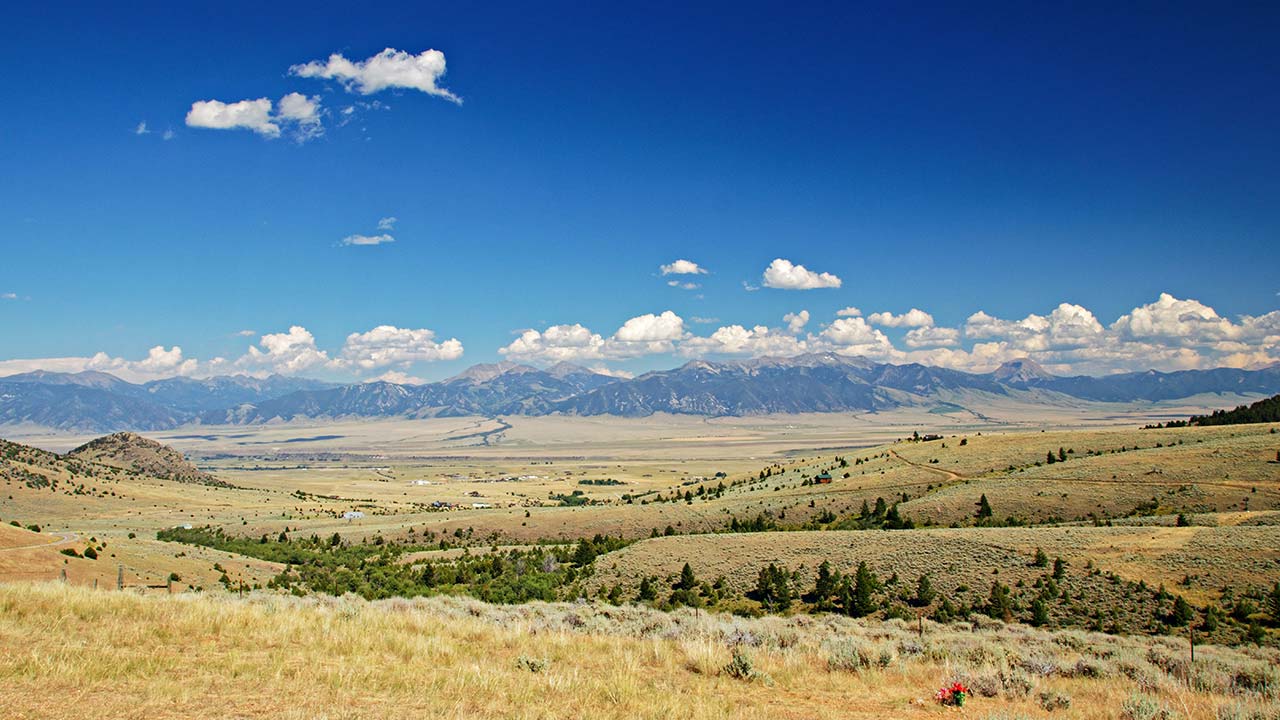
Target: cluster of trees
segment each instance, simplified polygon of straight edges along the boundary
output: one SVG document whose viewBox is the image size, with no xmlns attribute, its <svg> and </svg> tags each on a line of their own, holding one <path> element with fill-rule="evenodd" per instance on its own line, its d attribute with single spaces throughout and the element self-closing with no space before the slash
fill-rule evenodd
<svg viewBox="0 0 1280 720">
<path fill-rule="evenodd" d="M 1208 415 L 1193 416 L 1186 420 L 1175 420 L 1162 424 L 1149 425 L 1144 429 L 1174 428 L 1193 426 L 1210 426 L 1280 422 L 1280 394 L 1248 405 L 1241 405 L 1232 410 L 1217 410 Z"/>
<path fill-rule="evenodd" d="M 203 527 L 164 529 L 156 535 L 162 540 L 197 545 L 285 564 L 287 568 L 269 582 L 268 586 L 300 594 L 316 592 L 340 595 L 350 592 L 369 599 L 440 594 L 467 594 L 492 603 L 516 603 L 537 600 L 550 601 L 577 598 L 581 593 L 580 582 L 590 576 L 596 556 L 623 547 L 628 543 L 620 538 L 598 535 L 572 543 L 538 545 L 531 548 L 500 551 L 495 546 L 486 554 L 471 554 L 468 548 L 460 558 L 419 563 L 403 563 L 405 553 L 444 549 L 448 541 L 426 545 L 409 541 L 381 541 L 352 543 L 335 534 L 325 539 L 314 535 L 291 539 L 285 531 L 274 538 L 265 535 L 257 539 L 230 535 L 220 528 Z"/>
</svg>

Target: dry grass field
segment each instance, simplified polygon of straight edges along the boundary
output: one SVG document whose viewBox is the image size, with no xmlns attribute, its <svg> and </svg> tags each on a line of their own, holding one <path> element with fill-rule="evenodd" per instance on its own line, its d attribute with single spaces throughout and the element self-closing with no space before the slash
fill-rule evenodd
<svg viewBox="0 0 1280 720">
<path fill-rule="evenodd" d="M 1274 718 L 1280 683 L 1276 650 L 1201 647 L 1194 665 L 1176 640 L 1040 631 L 997 623 L 924 624 L 922 634 L 902 623 L 864 623 L 835 616 L 749 619 L 632 607 L 533 604 L 500 608 L 457 597 L 369 602 L 351 598 L 228 597 L 197 594 L 150 597 L 48 584 L 0 585 L 0 702 L 7 718 L 83 718 L 87 709 L 102 717 L 441 718 L 935 718 L 952 714 L 931 701 L 935 689 L 959 679 L 975 692 L 961 715 L 974 718 L 1113 717 Z M 735 651 L 749 661 L 738 674 L 730 670 Z"/>
</svg>

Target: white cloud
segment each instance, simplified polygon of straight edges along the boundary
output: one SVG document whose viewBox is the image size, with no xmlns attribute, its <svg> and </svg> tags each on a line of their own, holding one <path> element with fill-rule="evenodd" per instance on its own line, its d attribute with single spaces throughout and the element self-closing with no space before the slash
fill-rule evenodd
<svg viewBox="0 0 1280 720">
<path fill-rule="evenodd" d="M 377 224 L 377 230 L 388 231 L 394 230 L 395 225 L 398 221 L 398 217 L 390 216 L 388 217 L 384 217 L 379 220 Z"/>
<path fill-rule="evenodd" d="M 9 300 L 17 300 L 19 296 L 15 293 L 11 292 L 7 292 L 0 295 L 0 299 Z"/>
<path fill-rule="evenodd" d="M 295 92 L 288 94 L 281 98 L 278 105 L 277 120 L 293 124 L 294 130 L 294 137 L 297 142 L 304 142 L 324 134 L 321 119 L 320 96 L 309 97 Z"/>
<path fill-rule="evenodd" d="M 403 329 L 389 325 L 382 325 L 364 333 L 353 333 L 348 336 L 340 355 L 335 364 L 341 367 L 356 367 L 363 371 L 395 365 L 404 367 L 414 362 L 460 359 L 464 351 L 461 342 L 454 338 L 436 343 L 434 332 L 428 329 Z"/>
<path fill-rule="evenodd" d="M 615 334 L 615 339 L 622 342 L 635 343 L 672 341 L 679 339 L 685 335 L 683 319 L 669 310 L 657 315 L 650 313 L 634 317 L 626 321 Z"/>
<path fill-rule="evenodd" d="M 1228 320 L 1219 316 L 1215 310 L 1195 300 L 1180 300 L 1167 293 L 1161 293 L 1156 302 L 1136 308 L 1116 321 L 1110 328 L 1128 339 L 1183 339 L 1199 342 L 1209 342 L 1239 337 L 1240 329 Z"/>
<path fill-rule="evenodd" d="M 836 315 L 839 317 L 858 317 L 862 315 L 862 311 L 858 308 L 853 306 L 849 306 L 837 311 Z"/>
<path fill-rule="evenodd" d="M 345 246 L 370 246 L 395 242 L 395 238 L 389 234 L 384 233 L 377 235 L 373 235 L 353 234 L 346 237 L 340 243 Z"/>
<path fill-rule="evenodd" d="M 904 337 L 903 343 L 911 348 L 934 347 L 950 347 L 959 345 L 960 339 L 960 330 L 953 328 L 922 326 L 910 330 Z"/>
<path fill-rule="evenodd" d="M 526 362 L 550 363 L 575 360 L 602 359 L 605 340 L 598 334 L 592 332 L 580 324 L 554 325 L 541 332 L 531 329 L 523 330 L 518 337 L 506 346 L 497 351 L 508 359 Z"/>
<path fill-rule="evenodd" d="M 676 280 L 669 280 L 666 284 L 670 287 L 686 290 L 695 290 L 701 288 L 700 284 L 692 282 L 683 282 Z"/>
<path fill-rule="evenodd" d="M 247 100 L 231 103 L 226 103 L 216 100 L 197 101 L 193 103 L 185 121 L 188 126 L 215 129 L 249 129 L 265 137 L 273 138 L 280 136 L 280 127 L 272 119 L 272 102 L 267 97 L 254 100 Z"/>
<path fill-rule="evenodd" d="M 697 263 L 684 259 L 679 259 L 669 264 L 665 264 L 660 266 L 661 275 L 684 274 L 707 274 L 707 270 L 701 267 Z"/>
<path fill-rule="evenodd" d="M 834 350 L 846 354 L 857 354 L 872 357 L 882 357 L 890 353 L 893 349 L 891 342 L 881 331 L 872 327 L 863 317 L 847 317 L 838 319 L 825 328 L 818 336 L 819 340 Z"/>
<path fill-rule="evenodd" d="M 330 362 L 328 354 L 318 349 L 313 335 L 302 326 L 292 326 L 287 333 L 263 334 L 258 347 L 250 347 L 247 353 L 236 361 L 236 366 L 241 368 L 258 369 L 281 374 L 294 374 L 315 368 L 328 366 Z"/>
<path fill-rule="evenodd" d="M 162 139 L 166 141 L 172 140 L 175 136 L 175 132 L 171 129 L 166 129 L 162 135 Z"/>
<path fill-rule="evenodd" d="M 427 384 L 428 381 L 418 377 L 410 375 L 404 372 L 392 370 L 365 381 L 366 383 L 379 382 L 385 382 L 404 385 L 418 385 Z"/>
<path fill-rule="evenodd" d="M 281 136 L 283 125 L 291 129 L 291 136 L 300 144 L 323 134 L 319 96 L 310 97 L 294 92 L 283 96 L 276 107 L 269 98 L 226 103 L 216 100 L 197 101 L 193 104 L 185 119 L 187 126 L 214 129 L 249 129 L 269 139 Z M 165 140 L 172 138 L 172 131 L 166 131 Z"/>
<path fill-rule="evenodd" d="M 201 369 L 197 360 L 185 358 L 180 347 L 176 346 L 166 350 L 163 346 L 151 347 L 144 359 L 136 361 L 111 356 L 104 352 L 99 352 L 90 357 L 72 357 L 6 360 L 0 362 L 0 377 L 39 370 L 70 373 L 93 371 L 109 373 L 130 382 L 144 382 L 167 377 L 196 375 Z"/>
<path fill-rule="evenodd" d="M 809 270 L 802 265 L 796 265 L 785 259 L 776 258 L 763 273 L 763 286 L 777 289 L 800 290 L 841 287 L 842 282 L 840 278 L 830 273 L 819 273 Z"/>
<path fill-rule="evenodd" d="M 810 313 L 806 310 L 802 310 L 797 313 L 789 313 L 784 315 L 783 319 L 787 324 L 788 330 L 793 334 L 799 333 L 810 320 Z"/>
<path fill-rule="evenodd" d="M 713 317 L 691 316 L 690 321 L 696 324 L 713 324 L 719 322 L 719 318 Z"/>
<path fill-rule="evenodd" d="M 292 66 L 289 73 L 301 77 L 338 80 L 347 90 L 369 95 L 390 88 L 414 89 L 461 104 L 462 100 L 452 92 L 437 85 L 447 69 L 444 53 L 433 49 L 415 55 L 391 48 L 387 48 L 364 61 L 352 61 L 337 53 L 331 54 L 326 62 L 315 61 Z"/>
<path fill-rule="evenodd" d="M 805 352 L 808 348 L 806 341 L 799 339 L 793 335 L 763 326 L 758 326 L 748 329 L 740 325 L 730 325 L 719 328 L 708 337 L 691 337 L 681 344 L 680 350 L 685 355 L 695 357 L 713 355 L 745 355 L 754 357 L 769 356 L 791 356 Z"/>
<path fill-rule="evenodd" d="M 243 337 L 251 337 L 257 334 L 254 330 L 249 329 L 245 329 L 234 333 L 238 336 Z"/>
<path fill-rule="evenodd" d="M 145 121 L 142 121 L 135 127 L 134 134 L 139 136 L 141 135 L 150 134 L 150 130 L 149 130 Z"/>
<path fill-rule="evenodd" d="M 867 318 L 870 323 L 890 327 L 908 327 L 915 328 L 928 327 L 934 325 L 934 319 L 930 314 L 915 308 L 903 314 L 897 316 L 890 312 L 882 312 L 874 313 Z"/>
</svg>

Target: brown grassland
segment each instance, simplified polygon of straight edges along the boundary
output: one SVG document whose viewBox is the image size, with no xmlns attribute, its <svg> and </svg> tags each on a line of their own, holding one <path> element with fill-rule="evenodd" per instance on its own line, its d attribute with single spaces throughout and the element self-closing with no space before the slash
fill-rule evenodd
<svg viewBox="0 0 1280 720">
<path fill-rule="evenodd" d="M 452 419 L 252 428 L 198 428 L 158 435 L 229 486 L 182 483 L 16 445 L 0 446 L 0 702 L 6 717 L 131 717 L 601 717 L 758 718 L 935 717 L 947 713 L 931 697 L 941 684 L 961 678 L 978 692 L 963 714 L 983 717 L 1276 718 L 1280 678 L 1276 630 L 1245 643 L 1245 625 L 1277 621 L 1260 609 L 1211 635 L 1189 663 L 1185 631 L 1162 626 L 1175 593 L 1200 608 L 1266 592 L 1280 579 L 1280 424 L 1138 430 L 1140 416 L 1111 408 L 1063 409 L 1048 428 L 1013 407 L 1005 419 L 914 411 L 878 418 L 842 415 L 744 419 Z M 573 591 L 622 601 L 500 606 L 448 595 L 376 601 L 313 595 L 297 598 L 263 589 L 285 566 L 237 554 L 157 539 L 157 532 L 182 525 L 215 527 L 238 537 L 315 536 L 356 544 L 433 537 L 453 545 L 400 558 L 414 567 L 605 534 L 635 542 L 599 557 Z M 1020 620 L 1048 572 L 1031 560 L 1038 549 L 1066 563 L 1044 630 L 977 616 L 955 624 L 806 614 L 800 605 L 784 616 L 734 617 L 725 610 L 759 612 L 760 605 L 743 597 L 770 562 L 794 572 L 797 589 L 811 588 L 823 560 L 847 575 L 863 560 L 888 584 L 888 604 L 928 574 L 938 594 L 976 610 L 994 583 L 1013 587 Z M 686 562 L 703 582 L 721 578 L 731 598 L 710 611 L 664 611 L 633 602 L 642 578 L 654 579 L 666 595 Z M 851 530 L 879 499 L 916 524 L 913 530 Z M 86 438 L 33 435 L 28 441 L 62 452 Z M 726 532 L 731 521 L 768 521 L 771 532 Z M 736 651 L 748 655 L 755 673 L 729 670 Z M 974 510 L 986 496 L 993 516 L 979 524 Z M 915 429 L 945 436 L 924 443 L 908 440 Z M 111 592 L 122 569 L 128 592 Z M 251 591 L 236 598 L 223 583 Z"/>
</svg>

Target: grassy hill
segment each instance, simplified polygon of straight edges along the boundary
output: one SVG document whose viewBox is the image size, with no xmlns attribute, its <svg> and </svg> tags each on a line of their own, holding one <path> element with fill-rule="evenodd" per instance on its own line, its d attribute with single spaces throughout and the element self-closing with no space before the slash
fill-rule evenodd
<svg viewBox="0 0 1280 720">
<path fill-rule="evenodd" d="M 0 702 L 8 718 L 80 718 L 88 706 L 99 716 L 165 718 L 191 717 L 472 718 L 934 718 L 944 713 L 931 699 L 936 689 L 959 679 L 975 691 L 963 714 L 978 718 L 1111 717 L 1273 718 L 1280 658 L 1275 651 L 1201 647 L 1191 665 L 1183 641 L 1035 630 L 996 623 L 913 626 L 825 617 L 744 619 L 684 611 L 668 614 L 640 607 L 555 604 L 492 606 L 458 597 L 367 602 L 352 598 L 235 597 L 202 595 L 148 597 L 48 584 L 0 585 Z"/>
</svg>

